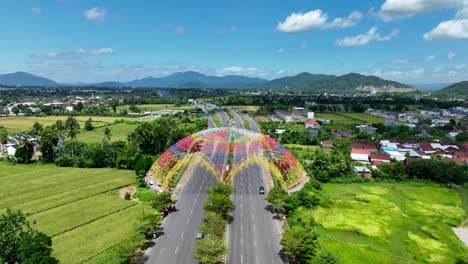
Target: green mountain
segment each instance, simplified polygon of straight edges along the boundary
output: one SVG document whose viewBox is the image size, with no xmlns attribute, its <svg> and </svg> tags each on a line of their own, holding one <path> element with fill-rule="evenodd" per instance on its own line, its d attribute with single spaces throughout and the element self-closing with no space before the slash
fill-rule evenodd
<svg viewBox="0 0 468 264">
<path fill-rule="evenodd" d="M 45 78 L 37 76 L 24 72 L 14 72 L 16 73 L 12 73 L 0 75 L 0 85 L 18 86 L 54 86 L 58 85 L 55 81 Z"/>
<path fill-rule="evenodd" d="M 309 92 L 391 92 L 408 92 L 415 91 L 415 89 L 408 85 L 392 81 L 382 79 L 375 76 L 367 76 L 355 73 L 351 73 L 340 76 L 318 74 L 302 73 L 295 76 L 282 78 L 271 81 L 261 86 L 270 89 L 280 89 L 297 90 Z"/>
<path fill-rule="evenodd" d="M 461 81 L 463 82 L 456 83 L 447 87 L 437 91 L 436 93 L 441 94 L 460 95 L 468 95 L 468 81 Z"/>
</svg>

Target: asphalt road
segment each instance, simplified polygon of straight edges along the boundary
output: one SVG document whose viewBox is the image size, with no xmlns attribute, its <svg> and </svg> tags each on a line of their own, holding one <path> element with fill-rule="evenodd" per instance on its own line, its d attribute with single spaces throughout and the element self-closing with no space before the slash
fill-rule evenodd
<svg viewBox="0 0 468 264">
<path fill-rule="evenodd" d="M 216 179 L 207 170 L 199 165 L 196 165 L 193 169 L 189 179 L 180 195 L 176 204 L 177 211 L 169 215 L 164 221 L 162 226 L 164 234 L 157 240 L 155 245 L 147 250 L 144 263 L 153 264 L 173 264 L 198 263 L 198 261 L 192 257 L 196 234 L 200 231 L 198 228 L 202 222 L 205 212 L 203 208 L 203 204 L 207 197 L 206 188 L 216 184 Z M 219 152 L 217 156 L 212 154 L 208 157 L 214 162 L 223 163 L 226 155 Z"/>
<path fill-rule="evenodd" d="M 230 127 L 229 116 L 228 117 L 227 113 L 222 110 L 216 110 L 216 112 L 218 115 L 220 119 L 222 126 L 223 127 Z"/>
<path fill-rule="evenodd" d="M 252 119 L 248 114 L 242 113 L 242 114 L 247 121 L 249 122 L 250 126 L 250 130 L 255 132 L 260 133 L 261 131 L 259 127 L 255 121 L 255 120 Z"/>
<path fill-rule="evenodd" d="M 208 127 L 209 129 L 214 128 L 216 128 L 217 127 L 214 121 L 211 116 L 212 115 L 206 114 L 205 115 L 206 119 L 207 117 L 208 123 Z"/>
<path fill-rule="evenodd" d="M 262 176 L 263 171 L 260 165 L 254 165 L 241 171 L 233 180 L 235 191 L 233 197 L 235 205 L 235 209 L 232 214 L 233 216 L 233 221 L 230 226 L 229 235 L 229 244 L 231 253 L 228 258 L 228 263 L 233 264 L 277 264 L 284 263 L 280 256 L 281 247 L 279 243 L 281 238 L 280 230 L 271 212 L 267 210 L 267 203 L 264 195 L 259 195 L 259 186 L 265 186 Z"/>
<path fill-rule="evenodd" d="M 239 113 L 233 110 L 230 110 L 231 113 L 234 119 L 235 125 L 236 128 L 245 129 L 243 120 L 239 114 Z"/>
</svg>

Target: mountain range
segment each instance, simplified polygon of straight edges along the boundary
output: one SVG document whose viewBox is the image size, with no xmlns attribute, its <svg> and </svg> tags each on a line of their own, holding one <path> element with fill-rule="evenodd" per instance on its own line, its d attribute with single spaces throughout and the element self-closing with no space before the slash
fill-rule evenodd
<svg viewBox="0 0 468 264">
<path fill-rule="evenodd" d="M 305 72 L 296 75 L 276 79 L 269 81 L 265 79 L 237 75 L 217 76 L 211 76 L 192 71 L 174 73 L 164 77 L 151 77 L 125 82 L 118 82 L 112 81 L 89 84 L 78 83 L 73 85 L 86 86 L 109 87 L 140 87 L 175 88 L 252 88 L 278 90 L 288 90 L 312 92 L 371 92 L 412 92 L 418 90 L 409 85 L 393 81 L 387 80 L 374 76 L 367 76 L 355 73 L 351 73 L 339 76 L 322 74 L 313 74 Z M 18 72 L 0 75 L 0 85 L 19 86 L 73 86 L 70 84 L 61 84 L 49 79 L 37 76 L 24 72 Z M 461 92 L 466 91 L 466 83 L 456 88 L 445 88 L 439 91 L 449 91 Z"/>
<path fill-rule="evenodd" d="M 460 95 L 464 95 L 464 96 L 468 95 L 468 81 L 461 81 L 463 82 L 456 83 L 449 86 L 445 88 L 439 90 L 435 93 L 441 94 Z"/>
</svg>

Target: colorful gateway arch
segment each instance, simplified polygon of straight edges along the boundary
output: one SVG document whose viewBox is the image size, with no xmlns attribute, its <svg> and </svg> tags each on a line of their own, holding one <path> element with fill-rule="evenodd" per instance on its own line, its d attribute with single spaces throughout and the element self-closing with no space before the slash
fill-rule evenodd
<svg viewBox="0 0 468 264">
<path fill-rule="evenodd" d="M 218 181 L 229 182 L 241 170 L 255 164 L 259 164 L 270 171 L 274 181 L 285 190 L 295 186 L 303 180 L 306 174 L 302 166 L 291 153 L 280 144 L 268 136 L 250 131 L 236 128 L 216 128 L 198 132 L 183 139 L 173 145 L 163 153 L 153 165 L 146 175 L 150 177 L 161 184 L 164 188 L 168 188 L 173 178 L 180 170 L 192 162 L 196 162 L 207 169 Z"/>
</svg>

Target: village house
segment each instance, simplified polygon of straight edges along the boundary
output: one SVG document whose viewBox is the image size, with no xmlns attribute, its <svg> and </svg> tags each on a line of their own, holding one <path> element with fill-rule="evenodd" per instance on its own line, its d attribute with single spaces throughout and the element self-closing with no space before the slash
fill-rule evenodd
<svg viewBox="0 0 468 264">
<path fill-rule="evenodd" d="M 313 120 L 309 120 L 305 123 L 305 127 L 306 129 L 312 137 L 318 137 L 320 134 L 320 124 L 316 121 L 312 119 Z"/>
<path fill-rule="evenodd" d="M 286 111 L 282 110 L 276 110 L 275 113 L 277 117 L 278 115 L 278 117 L 286 122 L 292 122 L 293 120 L 292 114 Z"/>
<path fill-rule="evenodd" d="M 346 138 L 351 136 L 351 131 L 349 130 L 333 129 L 331 131 L 331 137 L 334 138 Z"/>
<path fill-rule="evenodd" d="M 359 133 L 363 133 L 372 135 L 376 133 L 377 129 L 372 126 L 372 124 L 367 124 L 363 125 L 356 126 L 357 130 L 358 128 Z"/>
</svg>

